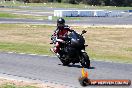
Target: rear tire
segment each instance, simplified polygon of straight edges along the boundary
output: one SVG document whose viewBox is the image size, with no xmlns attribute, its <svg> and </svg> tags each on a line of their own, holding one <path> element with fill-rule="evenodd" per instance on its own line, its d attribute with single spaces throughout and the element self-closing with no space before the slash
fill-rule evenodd
<svg viewBox="0 0 132 88">
<path fill-rule="evenodd" d="M 90 62 L 89 57 L 86 52 L 83 52 L 82 54 L 81 61 L 81 65 L 84 67 L 89 68 L 90 66 Z"/>
</svg>

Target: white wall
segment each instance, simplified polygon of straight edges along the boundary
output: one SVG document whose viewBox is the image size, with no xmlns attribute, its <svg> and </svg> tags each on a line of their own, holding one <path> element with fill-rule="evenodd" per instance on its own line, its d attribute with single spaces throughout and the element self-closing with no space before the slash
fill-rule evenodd
<svg viewBox="0 0 132 88">
<path fill-rule="evenodd" d="M 74 10 L 54 10 L 54 16 L 61 17 L 74 17 L 78 16 L 78 11 Z"/>
<path fill-rule="evenodd" d="M 118 17 L 122 16 L 122 12 L 124 11 L 115 11 L 101 10 L 54 10 L 54 16 L 61 17 L 78 17 L 76 16 L 81 17 Z"/>
</svg>

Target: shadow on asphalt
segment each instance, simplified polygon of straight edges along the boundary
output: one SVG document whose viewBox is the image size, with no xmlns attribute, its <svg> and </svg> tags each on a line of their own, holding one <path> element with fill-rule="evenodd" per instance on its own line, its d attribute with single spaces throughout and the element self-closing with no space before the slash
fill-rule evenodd
<svg viewBox="0 0 132 88">
<path fill-rule="evenodd" d="M 89 69 L 95 69 L 95 67 L 88 67 L 90 68 L 86 68 Z"/>
<path fill-rule="evenodd" d="M 67 67 L 73 67 L 80 68 L 84 68 L 82 66 L 78 65 L 74 65 L 76 64 L 72 65 L 68 65 Z"/>
<path fill-rule="evenodd" d="M 71 64 L 66 67 L 71 67 L 80 68 L 84 68 L 80 65 Z M 95 69 L 95 67 L 88 67 L 90 68 L 86 68 L 89 69 Z M 59 64 L 57 65 L 62 65 L 63 67 L 63 64 Z"/>
</svg>

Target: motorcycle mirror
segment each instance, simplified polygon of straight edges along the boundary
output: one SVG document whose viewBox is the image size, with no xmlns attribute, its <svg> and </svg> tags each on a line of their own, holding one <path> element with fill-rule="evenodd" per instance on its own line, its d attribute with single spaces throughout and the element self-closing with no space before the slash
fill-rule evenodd
<svg viewBox="0 0 132 88">
<path fill-rule="evenodd" d="M 82 33 L 83 34 L 87 32 L 88 31 L 83 30 Z"/>
</svg>

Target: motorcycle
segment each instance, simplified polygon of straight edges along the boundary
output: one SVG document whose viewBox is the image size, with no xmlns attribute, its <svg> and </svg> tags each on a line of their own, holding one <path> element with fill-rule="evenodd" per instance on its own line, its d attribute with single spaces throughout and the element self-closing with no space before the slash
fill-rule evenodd
<svg viewBox="0 0 132 88">
<path fill-rule="evenodd" d="M 61 41 L 61 46 L 59 51 L 58 54 L 60 55 L 57 55 L 60 60 L 63 64 L 64 65 L 69 65 L 71 63 L 76 64 L 74 63 L 78 63 L 80 62 L 83 67 L 85 67 L 89 68 L 90 66 L 90 62 L 89 57 L 85 50 L 85 46 L 86 47 L 89 45 L 85 45 L 85 40 L 83 36 L 83 34 L 84 34 L 88 31 L 83 30 L 81 34 L 79 34 L 75 31 L 73 31 L 68 35 L 66 36 L 63 42 L 61 40 L 60 43 Z M 54 42 L 56 41 L 54 36 L 52 35 L 51 37 L 52 43 L 56 43 Z"/>
</svg>

